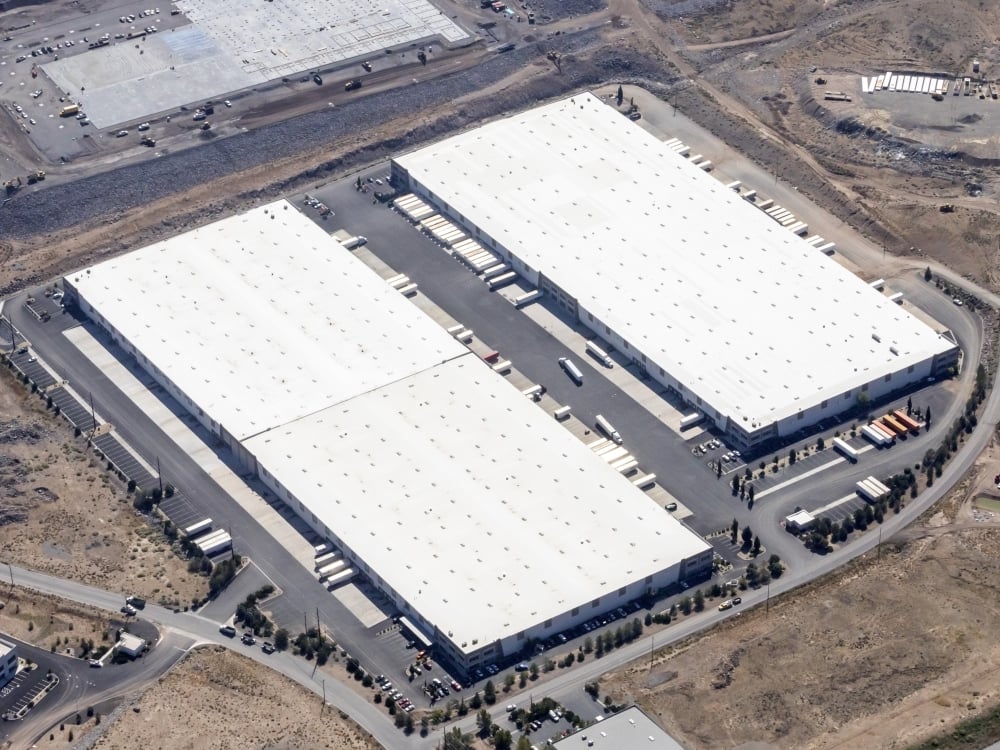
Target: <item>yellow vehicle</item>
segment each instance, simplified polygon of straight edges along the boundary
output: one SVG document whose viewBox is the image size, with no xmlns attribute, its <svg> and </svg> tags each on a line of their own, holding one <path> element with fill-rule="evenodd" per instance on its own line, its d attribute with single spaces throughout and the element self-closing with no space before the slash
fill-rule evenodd
<svg viewBox="0 0 1000 750">
<path fill-rule="evenodd" d="M 723 611 L 732 608 L 733 604 L 732 600 L 727 600 L 723 602 L 718 607 L 719 611 Z"/>
<path fill-rule="evenodd" d="M 80 111 L 80 106 L 77 104 L 71 104 L 62 108 L 60 112 L 60 117 L 67 117 L 75 115 Z"/>
</svg>

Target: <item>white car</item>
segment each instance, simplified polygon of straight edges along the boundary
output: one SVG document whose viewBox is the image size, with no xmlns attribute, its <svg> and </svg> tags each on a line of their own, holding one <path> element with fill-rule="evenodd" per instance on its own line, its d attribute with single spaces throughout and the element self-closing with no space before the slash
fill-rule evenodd
<svg viewBox="0 0 1000 750">
<path fill-rule="evenodd" d="M 129 131 L 124 129 L 117 132 L 116 137 L 124 137 L 128 135 Z"/>
</svg>

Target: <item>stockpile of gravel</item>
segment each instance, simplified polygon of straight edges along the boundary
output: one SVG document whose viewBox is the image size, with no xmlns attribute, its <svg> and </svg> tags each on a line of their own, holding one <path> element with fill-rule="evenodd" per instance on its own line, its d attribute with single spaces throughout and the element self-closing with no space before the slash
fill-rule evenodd
<svg viewBox="0 0 1000 750">
<path fill-rule="evenodd" d="M 124 212 L 221 177 L 315 148 L 358 131 L 359 125 L 383 123 L 405 114 L 445 103 L 484 88 L 555 49 L 563 55 L 562 72 L 470 108 L 457 121 L 451 120 L 436 127 L 369 147 L 360 156 L 370 161 L 489 116 L 526 107 L 543 98 L 610 80 L 662 80 L 663 71 L 656 62 L 629 48 L 602 48 L 584 57 L 581 52 L 598 47 L 601 30 L 594 29 L 574 34 L 564 34 L 496 56 L 473 68 L 415 86 L 403 87 L 392 92 L 360 98 L 333 109 L 324 110 L 144 162 L 123 167 L 66 184 L 56 184 L 36 192 L 20 194 L 0 210 L 0 223 L 9 238 L 23 238 L 76 226 L 106 214 L 111 221 Z M 324 175 L 346 163 L 339 159 L 318 170 L 312 177 Z"/>
</svg>

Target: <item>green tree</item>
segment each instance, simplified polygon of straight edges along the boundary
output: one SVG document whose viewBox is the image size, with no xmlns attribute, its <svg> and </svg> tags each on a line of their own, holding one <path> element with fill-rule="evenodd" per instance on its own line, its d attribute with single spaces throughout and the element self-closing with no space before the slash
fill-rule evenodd
<svg viewBox="0 0 1000 750">
<path fill-rule="evenodd" d="M 283 628 L 279 628 L 274 635 L 274 645 L 277 650 L 287 650 L 289 643 L 289 634 L 287 630 Z"/>
<path fill-rule="evenodd" d="M 752 503 L 754 501 L 755 491 L 754 487 L 752 484 L 748 486 L 747 491 L 748 502 Z"/>
<path fill-rule="evenodd" d="M 509 730 L 505 729 L 499 729 L 493 737 L 493 741 L 495 750 L 511 750 L 513 743 L 513 739 Z"/>
<path fill-rule="evenodd" d="M 732 522 L 731 527 L 730 534 L 732 543 L 735 544 L 737 540 L 739 532 L 739 524 L 738 519 L 734 518 Z"/>
<path fill-rule="evenodd" d="M 754 536 L 751 528 L 749 525 L 743 528 L 741 537 L 744 545 L 748 547 L 752 542 Z"/>
<path fill-rule="evenodd" d="M 493 680 L 488 680 L 484 686 L 483 697 L 487 705 L 493 705 L 496 701 L 496 689 L 492 681 Z"/>
<path fill-rule="evenodd" d="M 504 692 L 507 693 L 512 689 L 516 682 L 516 679 L 513 673 L 507 673 L 504 678 Z"/>
<path fill-rule="evenodd" d="M 531 741 L 528 736 L 522 734 L 517 741 L 516 750 L 532 750 Z"/>
<path fill-rule="evenodd" d="M 931 426 L 931 411 L 930 406 L 927 406 L 925 410 L 924 416 L 925 424 L 925 431 L 929 430 Z"/>
<path fill-rule="evenodd" d="M 933 276 L 932 272 L 929 266 L 927 266 L 924 273 L 924 278 L 925 282 L 930 282 Z"/>
<path fill-rule="evenodd" d="M 489 734 L 489 729 L 492 724 L 492 720 L 488 710 L 484 708 L 477 713 L 476 722 L 481 736 L 485 736 Z"/>
<path fill-rule="evenodd" d="M 698 589 L 694 595 L 694 609 L 699 612 L 703 610 L 705 605 L 705 597 L 701 589 Z"/>
<path fill-rule="evenodd" d="M 789 452 L 789 464 L 794 465 L 797 459 L 797 452 L 793 447 Z"/>
<path fill-rule="evenodd" d="M 761 550 L 761 543 L 759 537 L 755 535 L 753 541 L 752 550 L 752 554 L 755 556 L 759 555 Z"/>
<path fill-rule="evenodd" d="M 616 96 L 617 106 L 621 107 L 624 98 L 624 94 L 623 89 L 621 85 L 619 85 Z"/>
<path fill-rule="evenodd" d="M 738 474 L 734 474 L 732 480 L 731 485 L 732 489 L 732 493 L 735 497 L 739 491 L 740 485 L 740 479 Z"/>
<path fill-rule="evenodd" d="M 716 469 L 717 479 L 721 478 L 722 472 L 722 463 L 721 459 L 718 459 L 716 463 Z"/>
<path fill-rule="evenodd" d="M 474 746 L 474 741 L 472 736 L 468 734 L 464 734 L 459 728 L 455 727 L 450 732 L 446 732 L 443 738 L 443 750 L 471 750 Z"/>
<path fill-rule="evenodd" d="M 817 450 L 821 451 L 825 449 L 825 442 L 824 440 L 821 436 L 817 441 Z"/>
<path fill-rule="evenodd" d="M 529 671 L 532 681 L 537 680 L 539 675 L 539 668 L 536 662 L 532 662 L 529 667 Z"/>
</svg>

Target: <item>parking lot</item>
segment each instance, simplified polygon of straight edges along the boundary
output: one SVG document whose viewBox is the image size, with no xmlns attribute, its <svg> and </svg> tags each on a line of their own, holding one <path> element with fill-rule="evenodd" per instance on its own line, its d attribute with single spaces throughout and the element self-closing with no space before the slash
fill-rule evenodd
<svg viewBox="0 0 1000 750">
<path fill-rule="evenodd" d="M 0 717 L 12 720 L 22 719 L 45 695 L 49 695 L 59 687 L 60 680 L 56 673 L 49 674 L 49 670 L 43 665 L 39 664 L 34 667 L 21 670 L 13 679 L 0 689 Z"/>
</svg>

